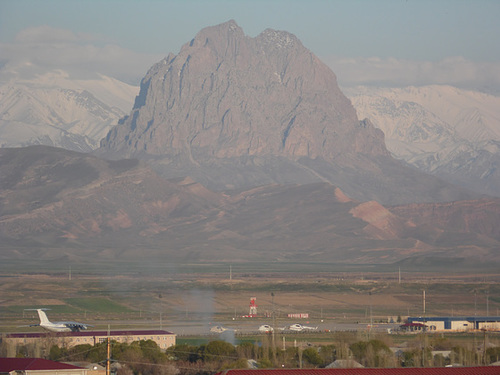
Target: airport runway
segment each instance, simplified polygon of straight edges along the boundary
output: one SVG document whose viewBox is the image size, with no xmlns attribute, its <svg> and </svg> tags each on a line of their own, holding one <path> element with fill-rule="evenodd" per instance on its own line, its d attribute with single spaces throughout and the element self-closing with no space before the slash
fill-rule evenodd
<svg viewBox="0 0 500 375">
<path fill-rule="evenodd" d="M 217 334 L 217 332 L 211 332 L 211 329 L 218 326 L 242 335 L 259 333 L 259 327 L 264 324 L 272 326 L 271 322 L 259 320 L 253 320 L 251 318 L 244 320 L 239 320 L 224 322 L 188 322 L 168 323 L 162 326 L 163 329 L 173 332 L 180 336 L 189 335 L 196 335 Z M 308 321 L 291 321 L 285 322 L 280 322 L 276 324 L 275 333 L 302 333 L 311 332 L 311 330 L 304 330 L 300 332 L 294 331 L 287 329 L 281 329 L 296 323 L 311 327 L 318 327 L 312 332 L 360 331 L 382 332 L 387 333 L 389 329 L 393 331 L 401 325 L 397 323 L 374 323 L 370 330 L 370 324 L 364 323 L 347 323 L 327 321 L 320 322 Z"/>
</svg>

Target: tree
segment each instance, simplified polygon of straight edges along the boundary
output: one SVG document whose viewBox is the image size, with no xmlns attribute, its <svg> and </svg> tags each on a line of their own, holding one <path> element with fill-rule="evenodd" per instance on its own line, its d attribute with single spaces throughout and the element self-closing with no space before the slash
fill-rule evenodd
<svg viewBox="0 0 500 375">
<path fill-rule="evenodd" d="M 352 344 L 350 348 L 353 354 L 357 361 L 368 367 L 380 367 L 384 365 L 388 360 L 388 356 L 392 356 L 392 353 L 390 349 L 385 343 L 380 340 L 375 339 L 367 342 L 365 341 L 360 341 Z"/>
<path fill-rule="evenodd" d="M 90 355 L 90 354 L 94 349 L 93 345 L 87 344 L 81 344 L 73 347 L 67 350 L 66 356 L 68 360 L 75 361 L 87 361 Z M 96 361 L 91 361 L 94 362 Z"/>
<path fill-rule="evenodd" d="M 57 345 L 53 345 L 50 349 L 49 354 L 49 360 L 56 361 L 60 359 L 60 358 L 64 355 L 68 353 L 64 353 L 62 349 L 58 346 Z"/>
<path fill-rule="evenodd" d="M 205 345 L 203 359 L 210 361 L 219 360 L 236 359 L 236 352 L 235 347 L 231 344 L 224 341 L 217 340 L 209 342 L 206 346 Z"/>
<path fill-rule="evenodd" d="M 267 358 L 260 359 L 257 363 L 258 368 L 272 368 L 273 366 L 272 362 Z"/>
<path fill-rule="evenodd" d="M 336 359 L 336 354 L 337 350 L 335 345 L 328 345 L 324 346 L 320 346 L 319 351 L 318 351 L 323 363 L 323 365 L 327 365 L 335 361 Z"/>
<path fill-rule="evenodd" d="M 302 355 L 304 360 L 310 364 L 314 366 L 318 366 L 323 363 L 322 359 L 319 354 L 317 349 L 312 347 L 308 347 L 303 351 Z"/>
<path fill-rule="evenodd" d="M 151 340 L 139 340 L 139 346 L 141 350 L 143 358 L 148 360 L 153 363 L 164 363 L 167 359 L 166 355 L 162 352 L 160 348 L 155 341 Z"/>
<path fill-rule="evenodd" d="M 248 368 L 248 363 L 247 359 L 241 358 L 233 362 L 229 362 L 221 367 L 221 370 L 234 369 L 244 369 Z"/>
<path fill-rule="evenodd" d="M 237 353 L 240 358 L 250 359 L 251 358 L 256 358 L 256 345 L 250 342 L 244 342 L 239 345 L 236 348 Z"/>
<path fill-rule="evenodd" d="M 491 347 L 493 348 L 489 348 L 486 350 L 486 354 L 487 364 L 489 364 L 500 361 L 500 347 Z"/>
<path fill-rule="evenodd" d="M 167 356 L 172 359 L 175 360 L 194 362 L 200 360 L 199 349 L 198 347 L 185 344 L 178 344 L 167 349 Z"/>
</svg>

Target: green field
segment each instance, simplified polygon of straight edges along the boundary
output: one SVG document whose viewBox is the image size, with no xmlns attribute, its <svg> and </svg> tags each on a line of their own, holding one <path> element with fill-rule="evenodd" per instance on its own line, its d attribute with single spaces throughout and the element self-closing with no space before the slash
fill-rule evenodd
<svg viewBox="0 0 500 375">
<path fill-rule="evenodd" d="M 90 311 L 94 313 L 125 313 L 134 312 L 130 308 L 108 298 L 90 297 L 86 297 L 82 298 L 68 298 L 63 300 L 69 305 L 79 309 L 80 310 Z"/>
</svg>

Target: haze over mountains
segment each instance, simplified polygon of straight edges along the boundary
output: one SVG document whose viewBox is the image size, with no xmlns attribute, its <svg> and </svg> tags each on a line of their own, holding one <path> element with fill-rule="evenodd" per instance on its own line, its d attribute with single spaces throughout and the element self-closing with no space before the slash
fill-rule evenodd
<svg viewBox="0 0 500 375">
<path fill-rule="evenodd" d="M 425 173 L 394 158 L 391 154 L 438 175 L 442 158 L 457 171 L 463 166 L 452 156 L 484 142 L 495 145 L 486 130 L 466 144 L 468 126 L 459 131 L 409 95 L 392 97 L 390 92 L 352 97 L 363 118 L 339 88 L 334 74 L 292 34 L 268 29 L 253 39 L 233 21 L 201 30 L 194 39 L 183 46 L 178 55 L 171 54 L 148 70 L 130 113 L 119 121 L 118 97 L 125 104 L 133 88 L 102 78 L 101 95 L 75 89 L 55 87 L 49 94 L 41 88 L 23 91 L 19 87 L 0 98 L 3 118 L 10 127 L 24 114 L 22 108 L 32 108 L 32 115 L 22 118 L 24 124 L 44 124 L 62 131 L 57 135 L 49 134 L 50 143 L 38 136 L 24 142 L 63 146 L 71 150 L 88 151 L 95 148 L 95 140 L 107 132 L 94 156 L 41 146 L 0 150 L 0 235 L 4 259 L 39 256 L 45 259 L 165 259 L 184 261 L 230 260 L 295 261 L 301 260 L 364 263 L 388 263 L 431 256 L 489 262 L 500 262 L 499 241 L 500 200 L 480 197 L 478 193 Z M 480 177 L 494 187 L 496 170 Z M 479 171 L 479 157 L 468 168 L 471 175 Z M 437 157 L 443 144 L 451 148 L 446 157 Z M 424 98 L 440 90 L 423 90 L 416 95 Z M 39 107 L 32 105 L 44 96 L 52 98 Z M 495 114 L 492 110 L 490 125 L 495 129 Z M 492 186 L 475 191 L 494 192 Z M 389 133 L 386 149 L 383 131 Z M 449 173 L 450 180 L 462 175 Z M 454 141 L 463 143 L 452 150 Z"/>
</svg>

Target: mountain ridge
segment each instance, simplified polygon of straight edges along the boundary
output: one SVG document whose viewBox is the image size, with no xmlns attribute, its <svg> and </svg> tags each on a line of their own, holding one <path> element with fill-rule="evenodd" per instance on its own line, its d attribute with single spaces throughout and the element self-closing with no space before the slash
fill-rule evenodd
<svg viewBox="0 0 500 375">
<path fill-rule="evenodd" d="M 298 262 L 302 261 L 362 264 L 389 264 L 427 257 L 444 257 L 493 263 L 500 262 L 498 251 L 500 233 L 494 224 L 500 220 L 500 201 L 492 199 L 447 203 L 426 203 L 397 206 L 384 206 L 376 202 L 362 202 L 348 198 L 339 188 L 324 182 L 299 185 L 269 185 L 228 192 L 213 192 L 190 179 L 164 180 L 142 162 L 132 159 L 115 161 L 103 160 L 94 156 L 46 146 L 31 146 L 26 148 L 0 148 L 0 188 L 0 259 L 28 260 L 34 258 L 58 262 L 68 260 L 85 263 L 116 259 L 129 262 L 224 262 L 229 260 L 243 262 L 259 260 L 269 262 Z"/>
<path fill-rule="evenodd" d="M 335 74 L 290 33 L 268 29 L 254 38 L 247 37 L 234 20 L 222 24 L 205 28 L 181 48 L 178 55 L 170 54 L 150 69 L 142 81 L 140 91 L 130 115 L 110 130 L 96 154 L 110 158 L 135 157 L 149 161 L 159 173 L 168 178 L 189 176 L 213 190 L 235 189 L 274 183 L 306 183 L 328 181 L 356 199 L 400 203 L 415 200 L 419 201 L 463 199 L 474 196 L 470 192 L 448 185 L 439 179 L 423 175 L 392 158 L 385 146 L 383 132 L 375 128 L 368 119 L 359 120 L 349 100 L 339 89 Z"/>
<path fill-rule="evenodd" d="M 478 195 L 424 173 L 391 156 L 385 145 L 383 132 L 375 127 L 369 119 L 359 120 L 353 106 L 337 85 L 336 76 L 290 33 L 268 29 L 254 38 L 247 37 L 234 21 L 201 30 L 177 55 L 170 54 L 150 69 L 142 81 L 132 111 L 110 130 L 95 153 L 85 154 L 44 146 L 0 149 L 0 256 L 4 259 L 51 259 L 87 262 L 118 259 L 134 262 L 249 262 L 258 259 L 263 262 L 328 262 L 364 264 L 390 264 L 435 257 L 498 263 L 500 234 L 494 224 L 500 221 L 500 200 L 491 198 L 475 199 Z M 432 136 L 432 130 L 413 127 L 409 133 L 423 141 Z M 422 106 L 404 105 L 409 114 L 425 114 Z M 443 120 L 442 132 L 455 133 Z"/>
<path fill-rule="evenodd" d="M 359 114 L 370 118 L 376 127 L 385 132 L 387 147 L 396 158 L 404 160 L 420 170 L 443 178 L 450 182 L 484 194 L 500 197 L 500 110 L 500 98 L 488 94 L 464 90 L 448 86 L 432 85 L 433 86 L 398 88 L 377 88 L 359 87 L 346 90 Z"/>
<path fill-rule="evenodd" d="M 63 71 L 46 73 L 32 80 L 18 80 L 5 83 L 0 86 L 0 147 L 20 147 L 37 144 L 61 147 L 75 151 L 90 152 L 98 147 L 100 141 L 106 134 L 125 114 L 123 109 L 132 104 L 135 88 L 108 77 L 102 76 L 96 80 L 72 80 Z"/>
</svg>

